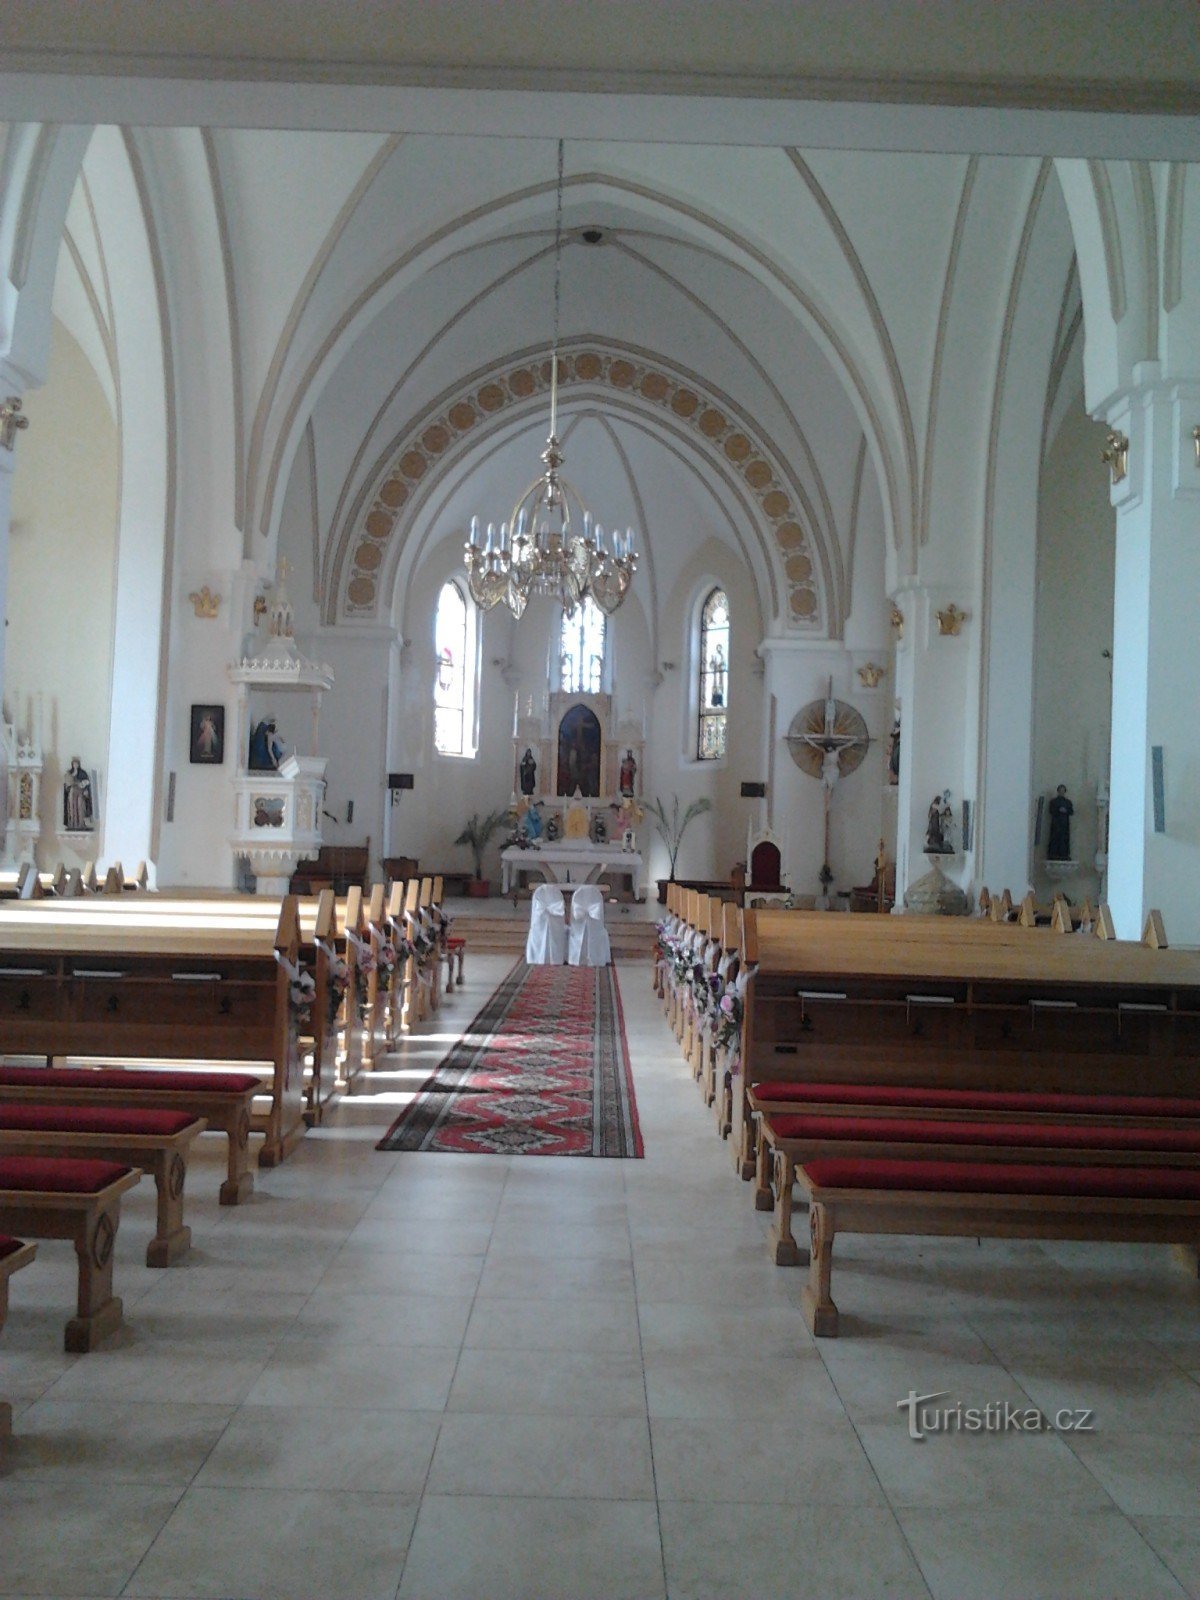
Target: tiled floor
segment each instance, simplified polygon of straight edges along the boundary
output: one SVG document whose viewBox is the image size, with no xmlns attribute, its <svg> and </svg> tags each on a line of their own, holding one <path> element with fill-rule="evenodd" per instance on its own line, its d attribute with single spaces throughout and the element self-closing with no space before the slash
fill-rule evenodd
<svg viewBox="0 0 1200 1600">
<path fill-rule="evenodd" d="M 153 1224 L 149 1185 L 130 1195 L 117 1245 L 126 1329 L 82 1359 L 60 1353 L 75 1277 L 70 1246 L 44 1242 L 37 1263 L 14 1279 L 11 1320 L 0 1339 L 0 1392 L 15 1400 L 14 1438 L 0 1476 L 0 1594 L 439 1600 L 774 1600 L 934 1596 L 939 1600 L 1200 1596 L 1200 1288 L 1161 1250 L 851 1237 L 838 1243 L 834 1280 L 844 1335 L 814 1343 L 797 1310 L 803 1275 L 769 1263 L 765 1231 L 667 1032 L 641 966 L 620 972 L 647 1154 L 643 1163 L 379 1154 L 372 1147 L 404 1094 L 438 1058 L 508 965 L 479 957 L 433 1028 L 275 1172 L 259 1173 L 252 1205 L 218 1209 L 219 1145 L 206 1141 L 191 1182 L 192 1258 L 166 1273 L 138 1266 Z M 952 1401 L 1094 1408 L 1096 1432 L 1075 1437 L 936 1435 L 914 1444 L 895 1403 L 910 1390 L 947 1390 Z"/>
</svg>

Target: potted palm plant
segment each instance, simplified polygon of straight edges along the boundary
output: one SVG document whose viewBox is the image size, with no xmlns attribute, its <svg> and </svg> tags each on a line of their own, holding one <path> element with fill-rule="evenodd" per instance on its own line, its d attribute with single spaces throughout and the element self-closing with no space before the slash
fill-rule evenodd
<svg viewBox="0 0 1200 1600">
<path fill-rule="evenodd" d="M 475 897 L 487 897 L 490 892 L 490 884 L 483 876 L 483 853 L 491 837 L 505 821 L 508 812 L 502 809 L 492 812 L 481 818 L 478 812 L 472 815 L 455 841 L 455 845 L 469 845 L 474 855 L 474 878 L 467 885 L 468 894 Z"/>
<path fill-rule="evenodd" d="M 701 797 L 691 802 L 680 816 L 680 798 L 676 795 L 672 797 L 672 806 L 669 814 L 660 797 L 647 804 L 647 808 L 653 816 L 656 828 L 668 850 L 669 858 L 669 878 L 657 880 L 659 903 L 665 903 L 667 883 L 674 880 L 678 854 L 685 831 L 694 818 L 711 810 L 712 802 L 708 797 Z"/>
</svg>

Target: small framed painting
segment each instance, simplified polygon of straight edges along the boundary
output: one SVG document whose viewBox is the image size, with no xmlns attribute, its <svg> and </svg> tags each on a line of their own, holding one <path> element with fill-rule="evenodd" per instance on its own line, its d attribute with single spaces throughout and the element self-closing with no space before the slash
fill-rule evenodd
<svg viewBox="0 0 1200 1600">
<path fill-rule="evenodd" d="M 192 705 L 191 710 L 190 735 L 190 763 L 195 764 L 222 764 L 224 759 L 224 731 L 225 709 L 223 705 Z"/>
</svg>

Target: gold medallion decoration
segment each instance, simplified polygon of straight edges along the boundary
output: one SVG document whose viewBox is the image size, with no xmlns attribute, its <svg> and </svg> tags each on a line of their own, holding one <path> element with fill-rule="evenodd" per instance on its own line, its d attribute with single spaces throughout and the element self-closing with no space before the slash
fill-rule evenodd
<svg viewBox="0 0 1200 1600">
<path fill-rule="evenodd" d="M 810 535 L 801 520 L 803 511 L 781 469 L 769 460 L 762 444 L 713 400 L 660 367 L 596 349 L 559 354 L 558 385 L 597 383 L 623 391 L 636 391 L 645 401 L 669 413 L 705 442 L 706 451 L 716 447 L 727 469 L 743 480 L 772 533 L 784 577 L 785 611 L 794 625 L 807 631 L 824 627 L 826 609 Z M 453 397 L 437 414 L 420 417 L 398 443 L 390 470 L 378 486 L 351 539 L 352 554 L 340 578 L 342 615 L 360 618 L 377 610 L 384 569 L 383 551 L 410 493 L 438 457 L 477 426 L 482 418 L 549 390 L 550 361 L 536 358 L 489 375 L 470 390 Z"/>
</svg>

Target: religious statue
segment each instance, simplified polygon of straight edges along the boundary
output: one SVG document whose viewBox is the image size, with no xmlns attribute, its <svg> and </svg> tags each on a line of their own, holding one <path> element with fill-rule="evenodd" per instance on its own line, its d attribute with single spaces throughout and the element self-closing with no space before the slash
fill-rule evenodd
<svg viewBox="0 0 1200 1600">
<path fill-rule="evenodd" d="M 925 854 L 953 854 L 953 848 L 948 836 L 948 830 L 952 815 L 947 798 L 942 795 L 935 795 L 929 807 L 925 845 Z"/>
<path fill-rule="evenodd" d="M 620 765 L 619 774 L 619 791 L 622 796 L 633 797 L 635 790 L 634 786 L 637 769 L 637 764 L 631 749 L 627 749 L 626 754 Z"/>
<path fill-rule="evenodd" d="M 1049 833 L 1046 860 L 1071 861 L 1070 844 L 1070 819 L 1073 814 L 1073 805 L 1067 796 L 1066 786 L 1060 784 L 1048 804 L 1049 822 Z"/>
<path fill-rule="evenodd" d="M 78 756 L 73 756 L 64 779 L 63 788 L 63 814 L 64 830 L 71 832 L 91 831 L 94 824 L 94 817 L 91 781 L 88 773 L 82 767 Z"/>
<path fill-rule="evenodd" d="M 598 812 L 592 816 L 590 833 L 592 842 L 599 844 L 607 843 L 607 829 L 605 820 L 602 814 Z"/>
<path fill-rule="evenodd" d="M 252 771 L 277 771 L 285 751 L 284 743 L 277 734 L 275 717 L 271 716 L 259 721 L 251 734 L 249 750 L 248 768 Z"/>
<path fill-rule="evenodd" d="M 531 797 L 535 792 L 536 786 L 537 764 L 531 750 L 528 746 L 519 764 L 519 775 L 521 794 Z"/>
<path fill-rule="evenodd" d="M 520 823 L 521 830 L 526 840 L 531 843 L 539 841 L 542 837 L 543 827 L 540 811 L 536 805 L 531 805 L 524 814 Z"/>
<path fill-rule="evenodd" d="M 894 719 L 893 726 L 887 743 L 887 762 L 886 781 L 889 786 L 898 785 L 899 780 L 901 737 L 901 720 L 898 712 Z"/>
</svg>

